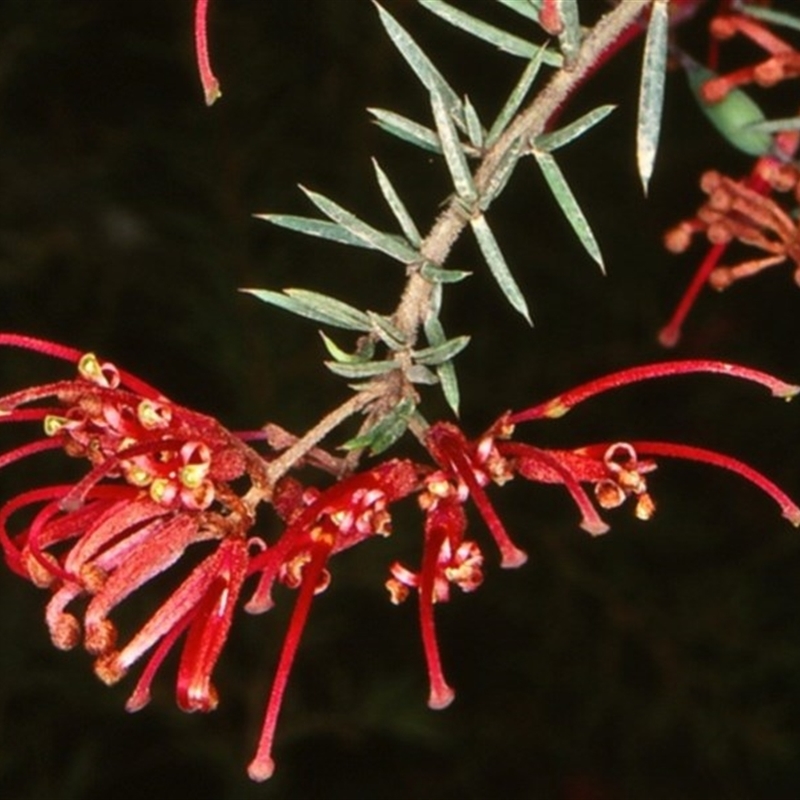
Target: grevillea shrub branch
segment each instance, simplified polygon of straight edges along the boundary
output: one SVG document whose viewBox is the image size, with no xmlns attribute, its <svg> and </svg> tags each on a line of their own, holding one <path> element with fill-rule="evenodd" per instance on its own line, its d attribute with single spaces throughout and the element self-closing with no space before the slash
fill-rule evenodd
<svg viewBox="0 0 800 800">
<path fill-rule="evenodd" d="M 137 673 L 126 707 L 131 713 L 143 709 L 170 653 L 177 651 L 175 698 L 183 711 L 211 712 L 225 695 L 214 683 L 215 669 L 240 613 L 262 615 L 274 607 L 276 585 L 295 595 L 248 774 L 258 782 L 271 777 L 282 706 L 314 601 L 336 579 L 335 556 L 389 535 L 418 536 L 422 553 L 417 563 L 387 562 L 382 581 L 393 604 L 415 603 L 433 710 L 446 708 L 456 697 L 436 627 L 436 610 L 457 589 L 468 594 L 480 589 L 486 569 L 524 567 L 528 541 L 508 528 L 494 502 L 500 488 L 514 480 L 562 486 L 577 509 L 577 524 L 591 536 L 608 532 L 607 512 L 626 504 L 642 522 L 656 513 L 657 470 L 665 458 L 717 467 L 773 501 L 790 524 L 800 527 L 800 509 L 782 487 L 738 458 L 691 443 L 620 438 L 604 430 L 602 442 L 541 446 L 528 423 L 558 418 L 600 394 L 661 378 L 701 381 L 722 374 L 791 400 L 800 388 L 751 367 L 709 359 L 675 360 L 627 368 L 582 384 L 526 408 L 503 412 L 478 436 L 457 425 L 460 392 L 453 361 L 469 345 L 469 335 L 447 336 L 439 314 L 444 294 L 470 274 L 447 264 L 457 240 L 469 228 L 500 295 L 530 324 L 529 309 L 487 216 L 521 164 L 533 164 L 589 256 L 605 269 L 599 245 L 557 161 L 556 151 L 602 122 L 612 108 L 603 105 L 563 124 L 572 97 L 630 42 L 644 41 L 636 141 L 641 183 L 648 189 L 659 138 L 667 57 L 689 72 L 708 117 L 726 139 L 758 159 L 753 175 L 741 182 L 713 172 L 703 179 L 709 203 L 674 235 L 676 251 L 702 230 L 715 245 L 699 274 L 722 284 L 788 259 L 797 261 L 796 220 L 770 198 L 772 191 L 797 192 L 794 122 L 769 127 L 739 93 L 744 84 L 793 79 L 797 69 L 793 48 L 771 34 L 750 6 L 723 2 L 713 24 L 712 62 L 719 56 L 719 38 L 746 35 L 769 53 L 764 64 L 714 77 L 679 48 L 678 33 L 710 0 L 623 0 L 583 25 L 584 3 L 543 0 L 515 8 L 529 32 L 512 35 L 438 0 L 419 1 L 448 22 L 524 61 L 523 70 L 492 124 L 484 125 L 470 100 L 455 90 L 400 22 L 378 6 L 378 20 L 426 94 L 431 118 L 421 123 L 384 108 L 370 111 L 386 132 L 443 160 L 454 191 L 423 236 L 384 168 L 374 161 L 377 182 L 401 232 L 384 232 L 318 191 L 302 189 L 321 218 L 272 213 L 258 215 L 275 225 L 389 258 L 404 270 L 404 287 L 385 315 L 309 289 L 247 289 L 253 297 L 351 338 L 345 345 L 324 332 L 325 366 L 353 389 L 347 400 L 296 435 L 274 421 L 256 420 L 257 428 L 237 433 L 210 416 L 175 402 L 145 381 L 92 354 L 23 334 L 0 333 L 0 344 L 67 362 L 67 372 L 44 384 L 18 388 L 0 398 L 0 421 L 35 433 L 0 455 L 0 467 L 65 454 L 85 467 L 78 479 L 27 488 L 0 506 L 0 546 L 11 571 L 49 594 L 44 617 L 53 645 L 62 650 L 84 647 L 100 680 L 113 685 Z M 221 94 L 207 54 L 207 1 L 194 4 L 198 71 L 209 106 Z M 121 637 L 117 615 L 131 597 L 146 591 L 152 603 L 132 635 Z M 735 239 L 769 254 L 724 270 L 717 264 L 725 246 Z M 428 420 L 425 387 L 440 387 L 454 415 L 449 419 Z M 418 525 L 393 534 L 393 516 L 401 503 L 417 510 Z M 391 448 L 408 433 L 410 454 L 400 458 Z M 361 427 L 347 440 L 341 430 L 355 418 Z M 164 574 L 173 576 L 171 592 L 162 590 Z"/>
</svg>

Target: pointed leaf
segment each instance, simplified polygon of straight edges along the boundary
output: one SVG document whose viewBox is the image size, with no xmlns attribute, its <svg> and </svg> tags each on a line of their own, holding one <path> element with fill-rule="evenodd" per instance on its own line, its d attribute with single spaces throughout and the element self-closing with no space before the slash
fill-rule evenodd
<svg viewBox="0 0 800 800">
<path fill-rule="evenodd" d="M 325 196 L 307 189 L 302 186 L 300 188 L 314 204 L 327 216 L 368 245 L 405 264 L 421 260 L 420 254 L 402 239 L 380 231 L 373 227 Z"/>
<path fill-rule="evenodd" d="M 368 315 L 373 326 L 372 331 L 391 349 L 396 351 L 404 348 L 409 344 L 406 335 L 398 328 L 394 324 L 388 317 L 369 311 Z"/>
<path fill-rule="evenodd" d="M 467 160 L 452 119 L 445 106 L 442 98 L 435 90 L 431 95 L 431 101 L 434 118 L 446 163 L 451 175 L 457 196 L 470 203 L 476 199 L 477 194 Z"/>
<path fill-rule="evenodd" d="M 486 138 L 486 146 L 490 147 L 497 141 L 517 113 L 528 94 L 540 69 L 545 51 L 545 46 L 540 46 L 525 69 L 493 124 Z"/>
<path fill-rule="evenodd" d="M 437 92 L 442 96 L 444 104 L 450 113 L 454 115 L 460 127 L 464 128 L 463 109 L 459 97 L 426 55 L 404 28 L 388 13 L 379 4 L 375 3 L 383 25 L 396 47 L 423 84 L 430 93 Z"/>
<path fill-rule="evenodd" d="M 519 287 L 512 275 L 503 256 L 499 246 L 483 214 L 471 218 L 470 223 L 481 251 L 496 281 L 511 305 L 516 310 L 532 325 L 528 307 Z"/>
<path fill-rule="evenodd" d="M 470 101 L 468 97 L 465 97 L 464 105 L 465 121 L 469 140 L 472 145 L 479 150 L 483 149 L 484 135 L 484 131 L 476 111 Z"/>
<path fill-rule="evenodd" d="M 563 25 L 563 31 L 559 36 L 559 44 L 565 59 L 569 62 L 576 56 L 580 45 L 581 33 L 578 4 L 577 0 L 556 0 L 556 5 L 558 9 L 558 15 Z"/>
<path fill-rule="evenodd" d="M 550 154 L 535 150 L 534 155 L 542 171 L 550 189 L 566 217 L 585 249 L 605 274 L 605 269 L 601 252 L 587 220 L 580 207 L 555 160 Z"/>
<path fill-rule="evenodd" d="M 470 340 L 471 336 L 458 336 L 435 345 L 418 350 L 412 351 L 411 355 L 415 362 L 427 366 L 437 366 L 451 360 L 467 346 Z"/>
<path fill-rule="evenodd" d="M 371 324 L 368 316 L 354 307 L 330 297 L 318 293 L 300 289 L 287 289 L 282 293 L 269 290 L 245 288 L 239 291 L 250 294 L 262 301 L 312 320 L 340 328 L 366 332 L 371 330 Z"/>
<path fill-rule="evenodd" d="M 432 262 L 425 262 L 420 270 L 420 274 L 428 281 L 434 283 L 457 283 L 470 276 L 472 273 L 468 271 L 446 269 L 435 266 Z"/>
<path fill-rule="evenodd" d="M 645 45 L 639 95 L 637 130 L 637 164 L 645 195 L 647 195 L 649 182 L 653 172 L 660 134 L 667 60 L 669 17 L 668 0 L 655 0 L 652 4 Z"/>
<path fill-rule="evenodd" d="M 374 342 L 365 336 L 356 351 L 352 354 L 347 352 L 342 349 L 329 337 L 322 331 L 318 331 L 328 352 L 335 361 L 342 363 L 362 363 L 370 360 L 374 354 Z"/>
<path fill-rule="evenodd" d="M 377 455 L 383 452 L 400 439 L 405 432 L 415 409 L 413 402 L 408 398 L 404 398 L 385 416 L 365 432 L 351 439 L 340 447 L 344 450 L 351 450 L 369 448 L 371 455 Z"/>
<path fill-rule="evenodd" d="M 538 23 L 538 0 L 534 0 L 534 2 L 521 2 L 521 0 L 498 0 L 501 4 L 522 15 L 531 21 Z"/>
<path fill-rule="evenodd" d="M 435 131 L 394 112 L 378 108 L 367 108 L 368 112 L 376 118 L 376 123 L 384 130 L 400 139 L 432 152 L 441 153 L 441 145 Z"/>
<path fill-rule="evenodd" d="M 618 106 L 611 104 L 598 106 L 562 128 L 538 136 L 535 141 L 536 148 L 543 151 L 552 152 L 566 145 L 586 132 L 607 117 Z"/>
<path fill-rule="evenodd" d="M 526 58 L 532 58 L 539 46 L 485 22 L 450 5 L 442 0 L 419 0 L 420 4 L 430 11 L 451 24 L 472 35 L 495 46 L 500 50 L 509 54 Z M 545 62 L 554 66 L 560 66 L 562 61 L 559 55 L 548 51 L 544 56 Z"/>
<path fill-rule="evenodd" d="M 415 248 L 419 248 L 422 242 L 422 236 L 390 180 L 374 157 L 372 161 L 379 185 L 386 201 L 398 222 L 406 238 Z"/>
<path fill-rule="evenodd" d="M 453 361 L 448 361 L 435 368 L 446 401 L 457 417 L 459 414 L 460 394 L 455 367 Z M 424 327 L 427 340 L 433 346 L 439 345 L 445 342 L 446 338 L 443 328 L 437 316 L 431 315 L 425 320 Z"/>
<path fill-rule="evenodd" d="M 398 362 L 393 360 L 385 360 L 349 364 L 332 361 L 325 361 L 324 364 L 333 373 L 349 379 L 357 379 L 377 376 L 398 368 L 400 366 Z"/>
<path fill-rule="evenodd" d="M 370 249 L 374 249 L 370 244 L 352 234 L 344 228 L 335 223 L 300 216 L 279 214 L 256 214 L 255 217 L 281 227 L 308 235 L 322 238 L 344 244 Z"/>
<path fill-rule="evenodd" d="M 506 151 L 501 158 L 487 184 L 479 201 L 479 210 L 486 211 L 494 200 L 500 195 L 505 188 L 524 151 L 522 139 L 517 139 Z"/>
</svg>

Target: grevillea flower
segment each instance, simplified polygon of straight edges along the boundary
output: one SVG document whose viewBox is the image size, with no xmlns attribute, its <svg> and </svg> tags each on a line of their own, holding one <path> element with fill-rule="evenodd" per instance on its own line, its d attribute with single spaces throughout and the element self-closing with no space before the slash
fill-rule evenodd
<svg viewBox="0 0 800 800">
<path fill-rule="evenodd" d="M 136 712 L 149 702 L 151 685 L 167 654 L 181 642 L 175 693 L 183 711 L 212 711 L 220 700 L 212 679 L 247 579 L 254 583 L 243 609 L 256 615 L 272 608 L 275 583 L 298 591 L 266 706 L 260 739 L 247 772 L 261 782 L 274 772 L 273 742 L 282 702 L 313 599 L 330 585 L 330 558 L 363 542 L 390 535 L 392 504 L 414 495 L 424 517 L 421 565 L 416 569 L 394 562 L 386 585 L 395 604 L 417 593 L 421 635 L 430 683 L 429 706 L 444 709 L 455 697 L 444 673 L 435 627 L 434 605 L 450 600 L 452 586 L 469 593 L 481 586 L 485 561 L 481 544 L 468 536 L 465 503 L 474 503 L 500 553 L 501 567 L 520 567 L 526 554 L 513 542 L 489 498 L 489 487 L 520 477 L 532 482 L 562 484 L 578 506 L 582 527 L 594 536 L 609 530 L 599 512 L 630 502 L 638 519 L 648 520 L 656 508 L 647 482 L 662 457 L 705 462 L 737 473 L 773 497 L 792 524 L 800 525 L 800 508 L 766 477 L 732 457 L 682 443 L 650 441 L 613 441 L 567 449 L 548 449 L 514 439 L 516 428 L 526 422 L 559 416 L 600 392 L 648 379 L 698 372 L 725 374 L 767 386 L 775 396 L 791 399 L 800 389 L 748 368 L 712 361 L 667 362 L 619 372 L 578 387 L 540 405 L 501 416 L 484 434 L 473 440 L 451 423 L 439 422 L 426 429 L 423 443 L 434 464 L 392 458 L 355 472 L 342 471 L 343 462 L 315 447 L 295 464 L 327 473 L 323 488 L 301 483 L 291 474 L 269 472 L 276 452 L 292 446 L 295 440 L 272 426 L 246 434 L 233 434 L 214 419 L 172 402 L 151 386 L 92 355 L 30 337 L 0 333 L 0 346 L 19 347 L 60 358 L 77 367 L 77 376 L 0 396 L 0 423 L 38 423 L 43 435 L 0 456 L 0 467 L 56 450 L 87 462 L 87 473 L 76 482 L 27 489 L 0 507 L 0 545 L 12 571 L 51 593 L 44 617 L 56 648 L 71 649 L 82 643 L 95 660 L 95 673 L 107 684 L 118 682 L 140 661 L 146 661 L 125 708 Z M 196 556 L 178 584 L 134 634 L 121 643 L 113 617 L 119 605 L 162 573 L 179 569 L 188 550 Z M 280 534 L 265 539 L 251 534 L 259 505 L 271 506 L 281 523 Z M 255 439 L 268 439 L 274 452 L 264 457 L 245 443 Z"/>
<path fill-rule="evenodd" d="M 605 391 L 651 379 L 693 373 L 718 373 L 764 385 L 773 395 L 788 400 L 800 393 L 800 389 L 756 370 L 722 362 L 697 360 L 665 362 L 621 371 L 580 386 L 539 405 L 501 416 L 483 435 L 471 441 L 452 423 L 436 423 L 427 432 L 426 446 L 440 469 L 426 477 L 418 500 L 426 516 L 421 570 L 415 571 L 395 562 L 387 586 L 393 603 L 403 602 L 412 588 L 419 594 L 420 624 L 430 683 L 429 707 L 442 708 L 452 702 L 455 693 L 444 676 L 435 629 L 433 604 L 448 601 L 450 583 L 468 592 L 478 588 L 482 580 L 483 555 L 478 545 L 465 537 L 466 518 L 461 507 L 468 499 L 474 503 L 501 553 L 501 567 L 512 568 L 523 565 L 527 555 L 512 542 L 485 489 L 491 484 L 502 485 L 517 476 L 533 482 L 564 485 L 581 513 L 581 527 L 592 535 L 604 534 L 608 529 L 583 486 L 591 485 L 597 505 L 607 511 L 632 500 L 636 518 L 649 520 L 657 507 L 650 494 L 646 477 L 657 468 L 656 458 L 676 458 L 710 464 L 740 475 L 771 497 L 794 527 L 800 526 L 800 509 L 782 490 L 762 474 L 731 456 L 681 443 L 654 441 L 615 441 L 569 449 L 547 449 L 514 440 L 515 428 L 525 422 L 562 417 L 573 407 Z"/>
</svg>

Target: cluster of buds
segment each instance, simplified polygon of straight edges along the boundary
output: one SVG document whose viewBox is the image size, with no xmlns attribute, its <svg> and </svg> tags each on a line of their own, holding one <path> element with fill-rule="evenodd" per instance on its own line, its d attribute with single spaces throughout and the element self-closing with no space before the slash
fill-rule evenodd
<svg viewBox="0 0 800 800">
<path fill-rule="evenodd" d="M 707 81 L 702 90 L 704 98 L 710 103 L 719 102 L 737 87 L 754 84 L 768 89 L 785 80 L 800 77 L 800 53 L 792 45 L 776 35 L 759 20 L 744 14 L 719 14 L 710 21 L 709 32 L 716 41 L 726 41 L 737 35 L 745 37 L 769 54 L 767 58 L 754 64 L 745 66 Z"/>
<path fill-rule="evenodd" d="M 705 284 L 720 291 L 739 280 L 788 261 L 793 264 L 795 281 L 800 284 L 800 254 L 796 213 L 800 200 L 800 174 L 795 159 L 800 143 L 800 135 L 791 124 L 763 129 L 758 127 L 766 122 L 759 108 L 740 88 L 752 84 L 768 89 L 782 81 L 800 76 L 800 53 L 793 45 L 774 34 L 763 20 L 743 9 L 734 14 L 731 2 L 723 2 L 709 25 L 711 40 L 707 61 L 708 69 L 683 58 L 699 101 L 715 127 L 736 148 L 757 157 L 749 174 L 741 178 L 729 177 L 711 169 L 701 176 L 700 186 L 706 198 L 695 215 L 673 227 L 664 237 L 666 248 L 675 253 L 685 252 L 696 234 L 705 234 L 710 247 L 668 322 L 660 331 L 659 340 L 666 347 L 674 346 L 680 337 L 682 325 Z M 713 72 L 718 66 L 720 44 L 736 35 L 744 36 L 769 54 L 768 58 L 723 74 Z M 721 261 L 732 243 L 739 243 L 760 252 L 733 265 L 722 265 Z"/>
<path fill-rule="evenodd" d="M 421 437 L 429 462 L 391 458 L 359 471 L 318 448 L 309 449 L 286 469 L 272 469 L 284 455 L 269 427 L 260 432 L 232 433 L 214 419 L 174 403 L 146 383 L 89 354 L 30 337 L 0 333 L 0 346 L 20 347 L 63 359 L 77 367 L 78 376 L 28 388 L 0 397 L 0 423 L 39 423 L 44 435 L 0 455 L 0 468 L 55 449 L 88 463 L 88 472 L 76 482 L 33 488 L 0 506 L 0 544 L 10 569 L 51 594 L 44 616 L 55 647 L 68 650 L 82 643 L 94 659 L 96 675 L 107 684 L 117 683 L 141 659 L 147 660 L 125 708 L 135 712 L 149 703 L 152 681 L 168 653 L 182 641 L 175 691 L 179 707 L 186 711 L 212 711 L 220 700 L 211 679 L 248 579 L 253 584 L 243 610 L 257 615 L 272 608 L 275 583 L 296 591 L 296 600 L 277 664 L 256 752 L 248 770 L 252 779 L 261 781 L 273 774 L 273 742 L 284 694 L 314 596 L 330 585 L 329 559 L 363 542 L 390 535 L 392 504 L 414 496 L 424 516 L 421 564 L 417 570 L 394 562 L 386 586 L 397 605 L 416 591 L 422 640 L 430 683 L 429 706 L 443 709 L 455 696 L 444 675 L 434 621 L 434 605 L 450 600 L 451 585 L 470 593 L 483 583 L 484 555 L 478 542 L 468 537 L 465 504 L 473 502 L 497 547 L 502 568 L 524 565 L 527 554 L 513 542 L 490 499 L 488 490 L 518 477 L 534 482 L 563 485 L 579 509 L 583 529 L 596 536 L 609 530 L 599 513 L 632 500 L 636 517 L 647 521 L 656 509 L 646 481 L 660 457 L 696 460 L 733 471 L 768 493 L 794 525 L 800 525 L 800 508 L 766 477 L 730 456 L 678 443 L 643 441 L 615 441 L 568 449 L 545 449 L 514 439 L 517 427 L 530 421 L 557 417 L 596 394 L 652 378 L 698 372 L 725 374 L 763 385 L 778 397 L 791 399 L 800 389 L 748 368 L 712 361 L 669 362 L 626 370 L 585 384 L 535 407 L 502 415 L 483 435 L 471 440 L 455 424 L 440 422 L 428 427 Z M 161 574 L 180 565 L 189 550 L 197 554 L 182 581 L 128 640 L 119 644 L 117 627 L 111 618 L 118 606 Z M 257 511 L 262 504 L 270 507 L 282 525 L 278 535 L 253 535 Z M 299 466 L 315 467 L 327 474 L 323 488 L 302 484 L 290 471 Z M 246 442 L 266 438 L 273 451 L 263 456 Z"/>
</svg>

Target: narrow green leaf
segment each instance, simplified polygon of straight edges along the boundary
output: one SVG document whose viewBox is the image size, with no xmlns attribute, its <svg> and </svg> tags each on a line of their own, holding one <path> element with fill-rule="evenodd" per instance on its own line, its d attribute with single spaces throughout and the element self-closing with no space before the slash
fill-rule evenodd
<svg viewBox="0 0 800 800">
<path fill-rule="evenodd" d="M 560 18 L 563 24 L 563 31 L 559 37 L 559 45 L 566 61 L 571 62 L 577 54 L 581 39 L 581 33 L 578 4 L 577 0 L 556 0 Z"/>
<path fill-rule="evenodd" d="M 599 266 L 601 270 L 605 275 L 605 268 L 601 252 L 587 220 L 581 209 L 555 159 L 550 154 L 535 150 L 534 155 L 552 193 L 573 229 L 586 250 Z"/>
<path fill-rule="evenodd" d="M 800 31 L 800 17 L 784 12 L 764 7 L 741 3 L 738 10 L 742 13 L 753 18 L 772 24 L 789 28 L 795 30 Z"/>
<path fill-rule="evenodd" d="M 352 246 L 374 249 L 371 245 L 360 238 L 355 236 L 338 224 L 316 219 L 293 215 L 275 214 L 256 214 L 255 217 L 281 227 L 308 235 Z"/>
<path fill-rule="evenodd" d="M 525 69 L 493 124 L 486 138 L 486 146 L 491 147 L 503 133 L 518 111 L 528 94 L 539 72 L 545 51 L 545 46 L 540 46 Z"/>
<path fill-rule="evenodd" d="M 502 51 L 513 55 L 525 58 L 532 58 L 538 48 L 537 44 L 528 41 L 487 23 L 450 5 L 442 0 L 419 0 L 420 4 L 436 15 L 458 28 L 476 37 L 493 45 Z M 545 62 L 554 66 L 561 66 L 562 60 L 556 53 L 546 52 L 544 56 Z"/>
<path fill-rule="evenodd" d="M 451 175 L 457 196 L 470 203 L 476 199 L 477 194 L 467 160 L 452 119 L 445 106 L 442 97 L 437 91 L 431 93 L 431 101 L 434 118 L 446 163 Z"/>
<path fill-rule="evenodd" d="M 427 367 L 420 364 L 414 364 L 406 370 L 405 375 L 413 384 L 431 385 L 435 385 L 439 382 L 436 374 Z"/>
<path fill-rule="evenodd" d="M 406 335 L 398 328 L 394 324 L 391 319 L 385 316 L 369 311 L 367 313 L 373 326 L 372 331 L 378 335 L 385 344 L 392 350 L 399 350 L 404 348 L 409 344 Z"/>
<path fill-rule="evenodd" d="M 349 353 L 340 348 L 335 342 L 322 331 L 318 331 L 328 352 L 335 361 L 342 363 L 362 363 L 370 360 L 374 354 L 374 342 L 370 339 L 364 336 L 355 353 Z"/>
<path fill-rule="evenodd" d="M 453 361 L 448 361 L 436 367 L 436 372 L 440 382 L 445 399 L 455 415 L 459 416 L 460 394 L 456 372 Z M 427 340 L 433 346 L 440 345 L 446 341 L 446 337 L 438 316 L 432 314 L 425 320 L 424 327 Z"/>
<path fill-rule="evenodd" d="M 352 450 L 369 448 L 371 455 L 377 455 L 383 452 L 400 439 L 405 432 L 416 407 L 411 400 L 404 398 L 387 415 L 383 417 L 374 425 L 362 434 L 351 439 L 340 447 L 344 450 Z"/>
<path fill-rule="evenodd" d="M 406 238 L 415 248 L 419 248 L 422 242 L 422 238 L 420 233 L 409 213 L 390 180 L 374 157 L 372 161 L 379 185 L 386 201 L 398 222 Z"/>
<path fill-rule="evenodd" d="M 538 0 L 531 2 L 527 0 L 497 0 L 503 5 L 520 14 L 529 20 L 534 22 L 538 22 Z"/>
<path fill-rule="evenodd" d="M 250 294 L 260 300 L 309 319 L 343 329 L 368 332 L 372 329 L 369 317 L 363 312 L 341 301 L 312 291 L 300 289 L 285 289 L 283 293 L 262 289 L 245 288 L 239 291 Z"/>
<path fill-rule="evenodd" d="M 420 254 L 402 239 L 380 231 L 373 227 L 325 196 L 301 186 L 301 189 L 316 207 L 320 209 L 324 214 L 371 247 L 380 251 L 405 264 L 413 263 L 421 259 Z"/>
<path fill-rule="evenodd" d="M 494 200 L 501 194 L 508 182 L 524 151 L 522 139 L 517 139 L 515 143 L 505 152 L 486 185 L 479 202 L 479 210 L 486 211 Z"/>
<path fill-rule="evenodd" d="M 384 130 L 402 140 L 429 151 L 441 154 L 441 145 L 435 131 L 394 112 L 378 108 L 367 108 L 368 112 L 374 116 L 377 124 Z"/>
<path fill-rule="evenodd" d="M 435 266 L 432 262 L 425 262 L 420 270 L 420 274 L 428 281 L 434 283 L 457 283 L 470 276 L 472 273 L 468 271 L 446 269 Z"/>
<path fill-rule="evenodd" d="M 749 129 L 768 134 L 774 134 L 786 131 L 793 131 L 800 130 L 800 116 L 770 120 L 749 124 Z"/>
<path fill-rule="evenodd" d="M 484 131 L 481 123 L 476 111 L 470 101 L 468 97 L 465 97 L 464 106 L 465 119 L 468 137 L 471 144 L 480 151 L 483 147 L 484 139 Z"/>
<path fill-rule="evenodd" d="M 386 360 L 382 361 L 372 361 L 355 364 L 355 363 L 348 364 L 331 361 L 325 361 L 324 364 L 333 373 L 348 379 L 357 379 L 371 377 L 384 374 L 399 367 L 399 362 L 392 360 Z"/>
<path fill-rule="evenodd" d="M 529 309 L 518 285 L 513 277 L 484 215 L 480 214 L 471 218 L 470 223 L 481 251 L 493 276 L 512 307 L 516 310 L 532 325 Z"/>
<path fill-rule="evenodd" d="M 618 107 L 612 104 L 604 104 L 593 109 L 572 122 L 559 129 L 538 136 L 535 141 L 536 148 L 547 152 L 553 152 L 574 140 L 599 123 Z"/>
<path fill-rule="evenodd" d="M 637 128 L 637 165 L 644 192 L 647 196 L 649 182 L 652 175 L 659 142 L 662 116 L 667 59 L 669 18 L 668 0 L 654 0 L 651 9 L 644 50 L 639 96 Z"/>
<path fill-rule="evenodd" d="M 418 350 L 412 351 L 411 355 L 415 363 L 421 364 L 427 366 L 437 366 L 451 360 L 467 346 L 470 340 L 471 336 L 458 336 L 435 345 Z"/>
<path fill-rule="evenodd" d="M 444 104 L 450 113 L 454 115 L 460 128 L 464 129 L 463 108 L 459 97 L 426 55 L 404 28 L 387 12 L 377 3 L 375 3 L 383 25 L 396 47 L 423 84 L 430 93 L 438 92 L 442 96 Z"/>
</svg>

